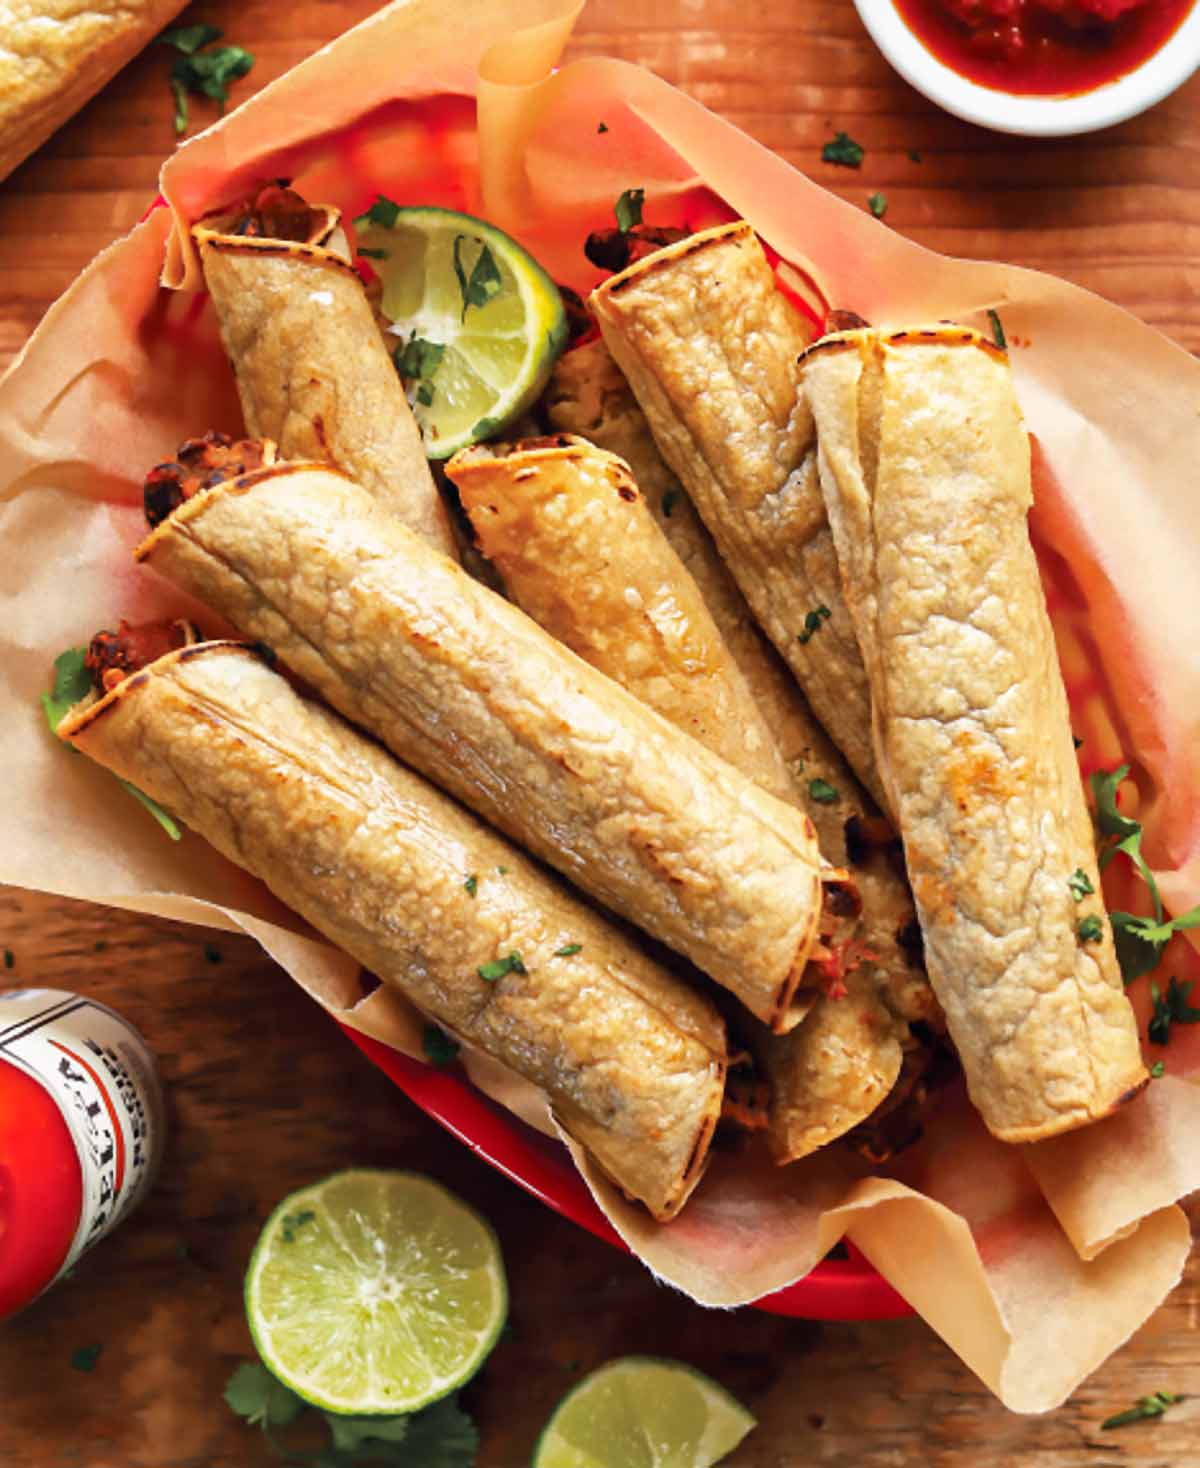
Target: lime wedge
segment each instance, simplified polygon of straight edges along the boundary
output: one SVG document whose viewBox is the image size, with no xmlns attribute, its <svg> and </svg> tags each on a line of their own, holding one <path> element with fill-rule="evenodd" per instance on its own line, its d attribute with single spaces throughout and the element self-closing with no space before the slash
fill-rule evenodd
<svg viewBox="0 0 1200 1468">
<path fill-rule="evenodd" d="M 732 1396 L 705 1375 L 678 1362 L 646 1357 L 625 1357 L 609 1363 L 589 1375 L 560 1403 L 540 1437 L 533 1468 L 708 1468 L 729 1454 L 755 1425 L 755 1419 Z"/>
<path fill-rule="evenodd" d="M 359 252 L 370 260 L 383 285 L 381 305 L 411 406 L 430 458 L 445 459 L 462 447 L 494 435 L 531 406 L 543 388 L 568 333 L 559 289 L 536 261 L 507 234 L 472 216 L 432 207 L 389 208 L 366 215 L 355 222 Z"/>
<path fill-rule="evenodd" d="M 411 1413 L 455 1390 L 473 1376 L 492 1349 L 507 1313 L 507 1288 L 499 1246 L 490 1227 L 474 1211 L 436 1183 L 415 1174 L 372 1170 L 344 1171 L 288 1196 L 270 1216 L 252 1254 L 245 1285 L 245 1303 L 251 1332 L 263 1363 L 299 1397 L 326 1411 L 360 1415 Z"/>
</svg>

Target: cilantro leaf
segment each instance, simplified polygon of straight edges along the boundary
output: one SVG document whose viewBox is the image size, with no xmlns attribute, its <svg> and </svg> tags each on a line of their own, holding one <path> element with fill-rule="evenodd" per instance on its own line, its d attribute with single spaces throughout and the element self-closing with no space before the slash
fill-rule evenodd
<svg viewBox="0 0 1200 1468">
<path fill-rule="evenodd" d="M 1081 901 L 1085 896 L 1093 894 L 1095 890 L 1087 874 L 1081 868 L 1077 868 L 1068 881 L 1068 886 L 1075 901 Z"/>
<path fill-rule="evenodd" d="M 422 1038 L 422 1045 L 424 1052 L 430 1063 L 439 1068 L 453 1063 L 461 1049 L 458 1042 L 435 1024 L 430 1023 L 425 1026 Z"/>
<path fill-rule="evenodd" d="M 1077 928 L 1077 935 L 1080 942 L 1097 942 L 1103 939 L 1103 924 L 1101 918 L 1096 914 L 1089 914 L 1079 921 Z"/>
<path fill-rule="evenodd" d="M 374 224 L 390 229 L 395 227 L 401 206 L 380 193 L 366 212 L 356 217 L 353 221 L 356 227 Z"/>
<path fill-rule="evenodd" d="M 297 1419 L 305 1409 L 305 1403 L 258 1362 L 242 1362 L 235 1370 L 227 1383 L 223 1396 L 230 1409 L 249 1423 L 264 1428 L 287 1425 Z"/>
<path fill-rule="evenodd" d="M 645 194 L 644 188 L 632 188 L 622 192 L 615 204 L 614 211 L 620 233 L 625 234 L 643 222 L 643 209 Z"/>
<path fill-rule="evenodd" d="M 839 791 L 828 782 L 820 778 L 810 780 L 808 789 L 810 798 L 818 804 L 831 804 L 839 800 Z"/>
<path fill-rule="evenodd" d="M 993 309 L 988 309 L 987 314 L 992 330 L 994 343 L 999 350 L 1007 350 L 1007 341 L 1004 328 L 998 313 Z"/>
<path fill-rule="evenodd" d="M 1128 1425 L 1143 1420 L 1159 1417 L 1170 1407 L 1184 1400 L 1183 1396 L 1164 1391 L 1160 1391 L 1139 1399 L 1135 1406 L 1105 1419 L 1101 1425 L 1101 1430 L 1108 1430 Z"/>
<path fill-rule="evenodd" d="M 119 784 L 152 815 L 173 842 L 182 840 L 182 833 L 179 826 L 157 801 L 123 778 L 117 777 Z"/>
<path fill-rule="evenodd" d="M 476 873 L 470 873 L 463 882 L 463 886 L 470 897 L 475 898 L 478 890 L 478 877 Z"/>
<path fill-rule="evenodd" d="M 208 24 L 196 24 L 168 29 L 159 38 L 159 43 L 172 47 L 182 54 L 191 55 L 201 48 L 221 38 L 223 34 L 221 28 Z"/>
<path fill-rule="evenodd" d="M 404 1448 L 406 1462 L 420 1468 L 473 1468 L 480 1434 L 471 1419 L 460 1408 L 452 1396 L 438 1402 L 409 1418 Z"/>
<path fill-rule="evenodd" d="M 363 247 L 359 247 L 357 252 L 359 256 L 366 258 L 381 260 L 389 258 L 389 251 L 383 249 Z"/>
<path fill-rule="evenodd" d="M 330 1429 L 333 1449 L 339 1453 L 354 1452 L 368 1442 L 399 1443 L 405 1439 L 411 1416 L 383 1417 L 370 1417 L 341 1416 L 333 1413 L 321 1412 Z"/>
<path fill-rule="evenodd" d="M 1103 872 L 1119 851 L 1128 856 L 1151 891 L 1157 923 L 1162 921 L 1163 910 L 1156 881 L 1142 853 L 1141 844 L 1143 831 L 1140 823 L 1122 814 L 1117 805 L 1117 791 L 1129 774 L 1130 766 L 1126 763 L 1113 771 L 1095 771 L 1090 780 L 1096 807 L 1096 822 L 1103 841 L 1099 855 L 1099 868 Z"/>
<path fill-rule="evenodd" d="M 83 1373 L 91 1373 L 95 1368 L 103 1350 L 102 1343 L 93 1343 L 79 1348 L 72 1355 L 70 1363 L 73 1370 Z"/>
<path fill-rule="evenodd" d="M 433 377 L 442 359 L 446 349 L 444 344 L 432 342 L 415 335 L 393 354 L 398 372 L 407 379 L 429 379 Z"/>
<path fill-rule="evenodd" d="M 1152 1079 L 1157 1079 L 1162 1077 L 1165 1072 L 1165 1063 L 1161 1060 L 1153 1063 L 1149 1072 Z"/>
<path fill-rule="evenodd" d="M 831 616 L 830 608 L 822 604 L 806 614 L 803 630 L 797 634 L 797 641 L 806 645 L 821 627 L 823 622 Z"/>
<path fill-rule="evenodd" d="M 431 382 L 423 381 L 419 383 L 416 392 L 416 398 L 419 403 L 424 406 L 431 406 L 434 400 L 435 390 Z"/>
<path fill-rule="evenodd" d="M 582 944 L 578 943 L 570 943 L 562 947 L 554 952 L 554 956 L 561 957 L 569 957 L 579 953 L 582 949 Z"/>
<path fill-rule="evenodd" d="M 41 694 L 41 703 L 51 732 L 56 732 L 59 724 L 73 706 L 88 694 L 92 687 L 91 678 L 85 666 L 87 647 L 66 648 L 54 661 L 54 678 L 52 692 Z"/>
<path fill-rule="evenodd" d="M 1161 993 L 1156 983 L 1151 983 L 1151 996 L 1154 1008 L 1147 1030 L 1148 1038 L 1152 1043 L 1162 1046 L 1169 1045 L 1172 1023 L 1191 1024 L 1200 1022 L 1200 1008 L 1193 1006 L 1188 1001 L 1196 980 L 1180 984 L 1177 977 L 1171 976 L 1166 993 Z"/>
<path fill-rule="evenodd" d="M 833 139 L 829 140 L 823 145 L 821 157 L 823 161 L 851 168 L 859 168 L 865 156 L 865 149 L 843 131 L 838 131 Z"/>
<path fill-rule="evenodd" d="M 600 121 L 597 128 L 597 133 L 602 134 L 607 133 L 609 129 L 606 123 L 602 121 Z"/>
<path fill-rule="evenodd" d="M 462 243 L 467 236 L 460 234 L 455 236 L 453 247 L 453 263 L 463 302 L 461 320 L 465 320 L 467 311 L 471 306 L 482 307 L 500 291 L 502 284 L 500 272 L 490 248 L 484 241 L 475 240 L 482 247 L 467 277 L 461 254 Z"/>
<path fill-rule="evenodd" d="M 176 102 L 175 131 L 180 135 L 186 130 L 189 120 L 187 96 L 189 92 L 206 96 L 218 102 L 222 113 L 229 96 L 229 85 L 249 72 L 256 61 L 253 54 L 238 46 L 225 46 L 207 50 L 195 50 L 181 54 L 172 67 L 170 81 Z"/>
<path fill-rule="evenodd" d="M 284 1215 L 281 1226 L 282 1243 L 291 1244 L 295 1242 L 300 1230 L 305 1226 L 315 1220 L 316 1216 L 315 1211 L 311 1209 L 304 1209 Z"/>
<path fill-rule="evenodd" d="M 477 972 L 486 982 L 495 982 L 510 973 L 526 974 L 527 971 L 519 951 L 513 951 L 506 955 L 478 966 Z"/>
<path fill-rule="evenodd" d="M 683 492 L 678 487 L 671 487 L 664 493 L 661 503 L 661 510 L 664 518 L 672 518 L 674 507 Z"/>
<path fill-rule="evenodd" d="M 888 206 L 887 196 L 881 192 L 874 192 L 868 198 L 868 208 L 875 219 L 883 219 L 887 212 Z"/>
</svg>

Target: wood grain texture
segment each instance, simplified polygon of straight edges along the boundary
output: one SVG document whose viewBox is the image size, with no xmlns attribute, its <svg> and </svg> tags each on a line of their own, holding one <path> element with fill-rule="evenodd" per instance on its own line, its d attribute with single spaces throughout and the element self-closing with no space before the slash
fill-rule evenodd
<svg viewBox="0 0 1200 1468">
<path fill-rule="evenodd" d="M 349 1163 L 413 1168 L 437 1176 L 495 1222 L 511 1276 L 513 1328 L 467 1396 L 485 1436 L 479 1468 L 520 1468 L 554 1402 L 586 1371 L 618 1353 L 678 1355 L 718 1378 L 756 1411 L 761 1425 L 730 1461 L 735 1467 L 932 1468 L 1119 1468 L 1200 1468 L 1200 1262 L 1153 1320 L 1060 1411 L 1034 1420 L 1008 1415 L 919 1321 L 833 1326 L 702 1310 L 653 1283 L 641 1267 L 554 1216 L 480 1163 L 409 1104 L 252 943 L 19 891 L 0 892 L 0 941 L 16 955 L 9 981 L 83 988 L 138 1023 L 163 1062 L 174 1122 L 166 1171 L 144 1210 L 82 1264 L 74 1278 L 0 1331 L 0 1464 L 34 1468 L 243 1468 L 278 1462 L 267 1441 L 234 1420 L 219 1398 L 229 1371 L 250 1349 L 241 1307 L 241 1276 L 260 1222 L 284 1192 Z M 878 189 L 889 197 L 888 223 L 935 249 L 1046 268 L 1097 290 L 1200 351 L 1200 78 L 1148 116 L 1090 139 L 1040 144 L 990 135 L 940 114 L 897 78 L 871 47 L 848 0 L 591 0 L 572 45 L 573 54 L 609 53 L 648 64 L 857 205 Z M 93 255 L 134 223 L 154 193 L 159 163 L 173 145 L 167 53 L 153 47 L 0 188 L 0 364 L 15 353 L 50 302 Z M 258 0 L 215 0 L 187 11 L 184 21 L 210 20 L 257 54 L 256 69 L 234 92 L 238 100 L 374 9 L 369 0 L 303 0 L 284 8 Z M 1159 1388 L 1198 1394 L 1160 1421 L 1102 1435 L 1104 1416 Z M 859 173 L 820 163 L 820 144 L 843 128 L 868 148 Z M 71 1370 L 72 1352 L 94 1342 L 104 1347 L 92 1374 Z"/>
</svg>

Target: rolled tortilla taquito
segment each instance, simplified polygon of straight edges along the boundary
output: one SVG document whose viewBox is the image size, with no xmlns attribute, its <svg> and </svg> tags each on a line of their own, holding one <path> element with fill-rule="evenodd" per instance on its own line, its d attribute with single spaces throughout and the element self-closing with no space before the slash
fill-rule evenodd
<svg viewBox="0 0 1200 1468">
<path fill-rule="evenodd" d="M 920 935 L 897 841 L 874 804 L 814 717 L 796 682 L 762 632 L 685 491 L 659 453 L 644 415 L 603 340 L 593 340 L 569 351 L 557 363 L 545 397 L 548 418 L 556 429 L 577 434 L 626 460 L 652 514 L 696 584 L 723 640 L 738 666 L 791 771 L 795 799 L 813 820 L 822 853 L 836 866 L 850 868 L 862 895 L 862 941 L 876 955 L 875 972 L 882 980 L 890 1009 L 905 1020 L 941 1022 L 920 955 Z M 827 798 L 813 799 L 813 788 Z"/>
<path fill-rule="evenodd" d="M 585 659 L 781 799 L 796 800 L 791 775 L 692 578 L 657 526 L 623 461 L 575 436 L 560 437 L 465 450 L 447 466 L 484 555 L 496 565 L 511 597 L 542 626 Z M 819 936 L 824 965 L 810 963 L 805 981 L 814 1000 L 825 995 L 799 1027 L 764 1047 L 774 1089 L 767 1136 L 781 1160 L 795 1160 L 863 1122 L 886 1096 L 900 1072 L 902 1028 L 879 1001 L 879 978 L 870 970 L 848 982 L 866 951 L 855 910 L 849 921 Z"/>
<path fill-rule="evenodd" d="M 330 206 L 310 206 L 291 190 L 270 185 L 240 209 L 197 222 L 192 231 L 217 314 L 222 340 L 234 370 L 248 434 L 276 441 L 281 457 L 331 463 L 352 477 L 407 526 L 448 555 L 456 554 L 449 520 L 429 470 L 420 435 L 397 372 L 385 348 L 362 283 L 354 269 L 338 211 Z"/>
<path fill-rule="evenodd" d="M 836 556 L 817 479 L 812 415 L 798 387 L 797 356 L 812 340 L 804 322 L 777 289 L 769 263 L 750 225 L 740 222 L 707 230 L 646 257 L 595 290 L 589 300 L 605 339 L 648 421 L 662 456 L 682 482 L 760 624 L 794 674 L 820 722 L 877 802 L 884 804 L 871 750 L 869 698 L 866 677 L 841 592 Z"/>
<path fill-rule="evenodd" d="M 554 637 L 781 800 L 792 799 L 791 775 L 695 584 L 651 516 L 625 462 L 576 436 L 560 436 L 473 447 L 456 454 L 446 465 L 484 555 L 498 569 L 510 598 Z"/>
<path fill-rule="evenodd" d="M 1093 835 L 1074 752 L 1066 696 L 1026 520 L 1032 499 L 1029 446 L 1005 354 L 972 330 L 935 327 L 890 333 L 857 331 L 824 338 L 803 359 L 802 376 L 819 432 L 821 478 L 856 631 L 870 678 L 877 760 L 900 824 L 932 982 L 963 1064 L 972 1099 L 993 1134 L 1005 1141 L 1028 1143 L 1107 1116 L 1146 1083 L 1133 1010 L 1124 995 L 1100 893 Z"/>
<path fill-rule="evenodd" d="M 763 791 L 564 648 L 516 608 L 416 537 L 348 478 L 322 466 L 280 463 L 185 499 L 139 548 L 138 557 L 222 613 L 234 626 L 263 642 L 345 716 L 375 734 L 397 754 L 594 896 L 695 963 L 774 1029 L 786 1032 L 802 1015 L 793 1002 L 821 922 L 824 885 L 845 876 L 823 866 L 811 821 Z"/>
<path fill-rule="evenodd" d="M 678 1211 L 701 1175 L 723 1097 L 724 1026 L 709 1004 L 638 951 L 632 943 L 519 851 L 335 716 L 300 697 L 250 649 L 232 643 L 203 643 L 165 656 L 118 682 L 100 701 L 72 712 L 58 734 L 160 802 L 386 983 L 395 985 L 432 1018 L 546 1091 L 560 1124 L 590 1150 L 618 1184 L 663 1220 Z"/>
</svg>

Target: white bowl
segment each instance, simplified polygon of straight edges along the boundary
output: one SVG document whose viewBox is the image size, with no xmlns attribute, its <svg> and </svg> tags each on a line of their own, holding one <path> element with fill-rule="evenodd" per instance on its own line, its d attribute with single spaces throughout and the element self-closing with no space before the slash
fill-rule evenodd
<svg viewBox="0 0 1200 1468">
<path fill-rule="evenodd" d="M 1001 132 L 1029 136 L 1066 136 L 1094 131 L 1123 121 L 1150 108 L 1185 82 L 1200 65 L 1200 3 L 1196 4 L 1171 38 L 1140 66 L 1118 79 L 1085 93 L 1059 96 L 1021 96 L 973 83 L 934 56 L 909 28 L 892 0 L 853 0 L 860 17 L 884 57 L 917 90 L 949 112 L 968 121 Z"/>
</svg>

